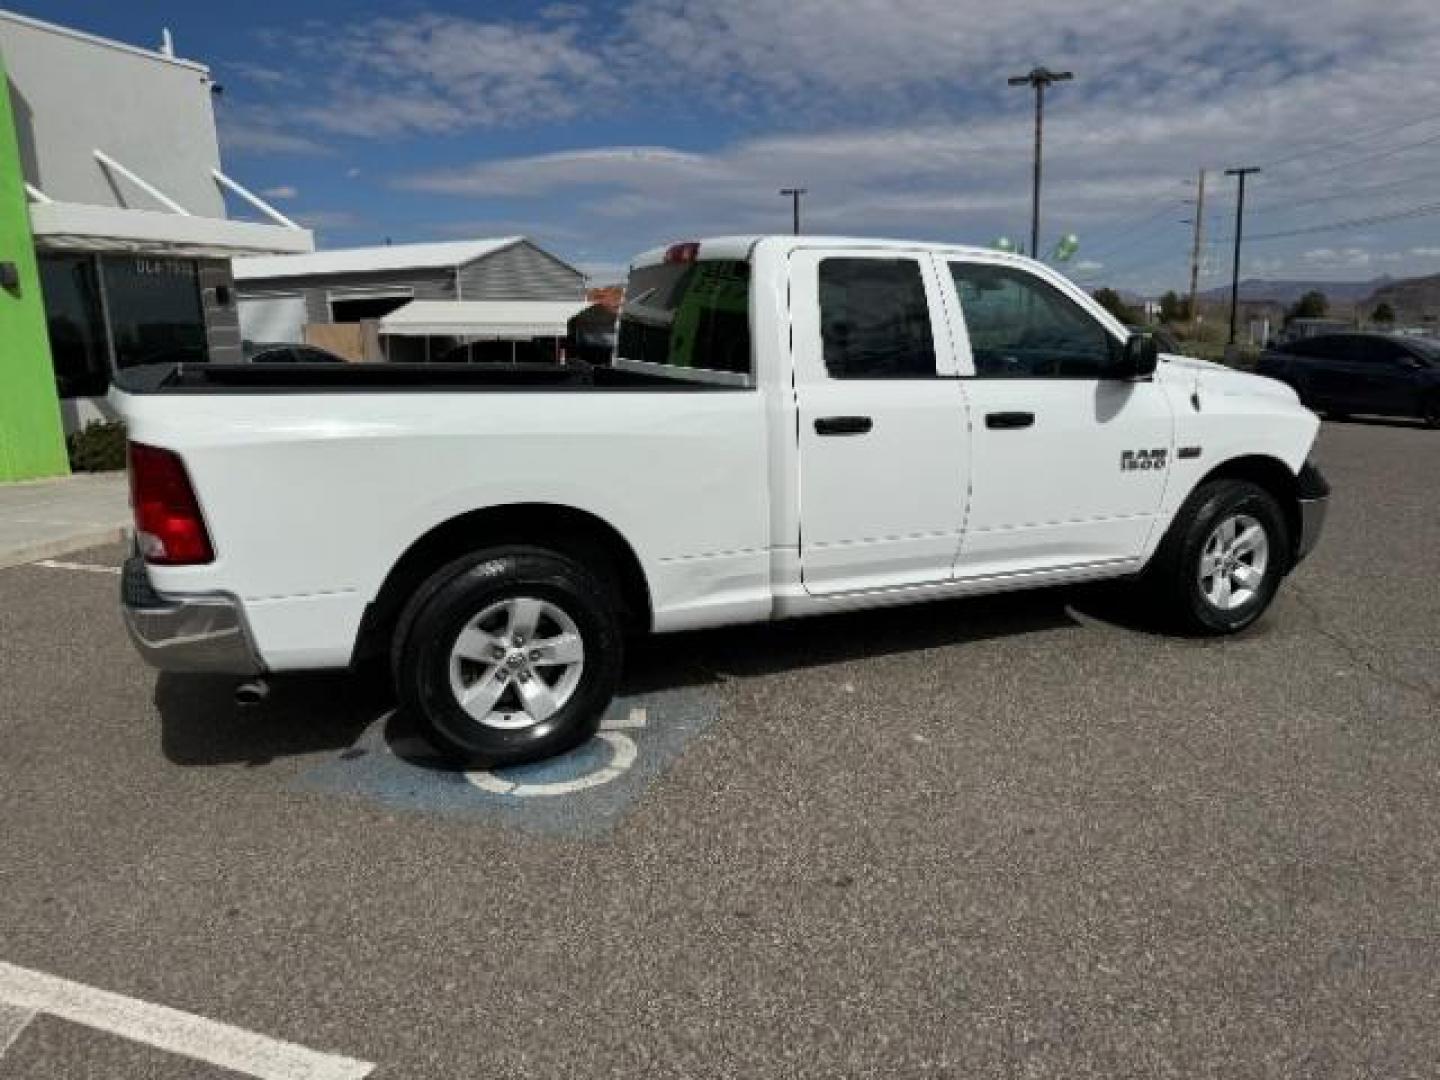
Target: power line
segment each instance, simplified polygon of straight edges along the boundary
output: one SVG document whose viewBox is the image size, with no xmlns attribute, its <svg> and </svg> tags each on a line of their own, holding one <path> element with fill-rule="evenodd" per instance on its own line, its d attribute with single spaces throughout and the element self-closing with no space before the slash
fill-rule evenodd
<svg viewBox="0 0 1440 1080">
<path fill-rule="evenodd" d="M 1265 241 L 1373 225 L 1440 214 L 1440 201 L 1409 208 L 1404 210 L 1339 221 L 1326 224 L 1273 232 L 1250 237 L 1252 241 Z"/>
<path fill-rule="evenodd" d="M 1338 193 L 1296 200 L 1278 200 L 1260 204 L 1254 207 L 1254 212 L 1263 212 L 1269 210 L 1288 211 L 1299 207 L 1346 199 L 1365 194 L 1372 194 L 1418 184 L 1434 185 L 1434 174 L 1421 177 L 1412 177 L 1397 181 L 1351 189 Z"/>
<path fill-rule="evenodd" d="M 1356 165 L 1384 159 L 1415 149 L 1440 143 L 1440 133 L 1425 139 L 1354 158 L 1328 167 L 1315 170 L 1307 174 L 1306 180 L 1344 170 Z"/>
<path fill-rule="evenodd" d="M 1397 124 L 1375 129 L 1349 139 L 1340 140 L 1297 152 L 1264 164 L 1265 169 L 1270 170 L 1297 160 L 1333 149 L 1338 149 L 1364 142 L 1371 138 L 1420 125 L 1440 118 L 1440 113 L 1433 113 L 1420 117 L 1411 119 Z"/>
</svg>

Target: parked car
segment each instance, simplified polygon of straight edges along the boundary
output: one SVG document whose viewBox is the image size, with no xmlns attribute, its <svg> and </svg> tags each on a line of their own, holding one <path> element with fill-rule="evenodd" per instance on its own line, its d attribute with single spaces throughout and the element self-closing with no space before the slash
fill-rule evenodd
<svg viewBox="0 0 1440 1080">
<path fill-rule="evenodd" d="M 239 364 L 127 369 L 118 376 L 111 400 L 128 425 L 138 549 L 123 573 L 124 619 L 141 654 L 160 669 L 261 674 L 387 661 L 401 699 L 442 749 L 468 765 L 512 764 L 564 751 L 593 734 L 618 682 L 627 637 L 1098 579 L 1137 578 L 1152 604 L 1189 632 L 1232 634 L 1253 623 L 1319 536 L 1329 487 L 1308 459 L 1319 422 L 1284 385 L 1193 359 L 1159 359 L 1153 339 L 1133 334 L 1059 273 L 1024 257 L 976 248 L 790 236 L 686 242 L 637 257 L 630 273 L 611 366 L 420 364 L 291 369 Z"/>
<path fill-rule="evenodd" d="M 1429 340 L 1406 336 L 1359 332 L 1327 335 L 1293 341 L 1267 350 L 1260 358 L 1256 371 L 1292 386 L 1306 406 L 1334 417 L 1362 414 L 1421 418 L 1429 427 L 1440 427 L 1440 345 Z"/>
<path fill-rule="evenodd" d="M 245 341 L 242 345 L 242 351 L 245 361 L 251 363 L 346 363 L 343 357 L 312 345 L 295 343 L 268 343 Z"/>
</svg>

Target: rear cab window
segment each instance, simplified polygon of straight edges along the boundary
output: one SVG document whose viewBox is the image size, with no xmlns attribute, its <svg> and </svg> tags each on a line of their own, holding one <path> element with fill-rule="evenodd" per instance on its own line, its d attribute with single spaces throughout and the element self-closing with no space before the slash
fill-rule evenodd
<svg viewBox="0 0 1440 1080">
<path fill-rule="evenodd" d="M 751 266 L 747 260 L 670 258 L 662 262 L 633 267 L 627 282 L 619 318 L 614 367 L 643 371 L 674 378 L 736 386 L 754 386 L 750 322 Z"/>
</svg>

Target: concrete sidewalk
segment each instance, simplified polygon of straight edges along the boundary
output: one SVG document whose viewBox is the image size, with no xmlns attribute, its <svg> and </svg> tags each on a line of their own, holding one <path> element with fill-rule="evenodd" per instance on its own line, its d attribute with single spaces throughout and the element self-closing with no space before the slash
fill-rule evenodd
<svg viewBox="0 0 1440 1080">
<path fill-rule="evenodd" d="M 121 540 L 131 524 L 126 473 L 79 474 L 61 479 L 0 485 L 0 567 L 9 567 Z"/>
</svg>

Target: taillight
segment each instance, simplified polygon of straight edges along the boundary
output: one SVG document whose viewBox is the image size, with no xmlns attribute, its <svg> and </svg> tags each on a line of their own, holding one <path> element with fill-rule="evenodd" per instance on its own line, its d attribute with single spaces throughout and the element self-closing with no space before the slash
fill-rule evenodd
<svg viewBox="0 0 1440 1080">
<path fill-rule="evenodd" d="M 140 550 L 148 562 L 161 565 L 197 565 L 213 562 L 214 555 L 204 520 L 183 462 L 178 455 L 168 450 L 131 442 L 128 449 L 132 504 Z"/>
<path fill-rule="evenodd" d="M 698 258 L 700 246 L 699 242 L 684 242 L 671 245 L 664 253 L 663 262 L 670 264 L 695 262 Z"/>
</svg>

